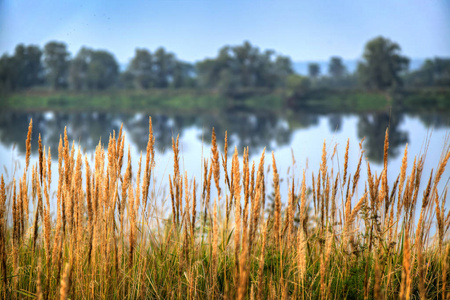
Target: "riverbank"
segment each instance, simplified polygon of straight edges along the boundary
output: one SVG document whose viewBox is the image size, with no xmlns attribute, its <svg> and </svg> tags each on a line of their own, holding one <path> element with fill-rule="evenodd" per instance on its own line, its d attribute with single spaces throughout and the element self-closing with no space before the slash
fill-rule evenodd
<svg viewBox="0 0 450 300">
<path fill-rule="evenodd" d="M 287 97 L 284 90 L 243 92 L 235 97 L 227 97 L 214 90 L 186 89 L 173 90 L 169 89 L 154 89 L 146 91 L 126 90 L 111 90 L 99 92 L 84 92 L 33 90 L 24 91 L 1 96 L 0 109 L 39 111 L 45 110 L 60 111 L 86 111 L 93 110 L 98 111 L 139 112 L 209 112 L 231 110 L 280 111 L 287 109 L 315 111 L 320 112 L 326 111 L 341 112 L 372 112 L 398 109 L 413 112 L 419 110 L 431 111 L 450 112 L 450 89 L 405 90 L 400 93 L 393 94 L 378 92 L 369 92 L 358 90 L 312 90 L 300 98 Z"/>
</svg>

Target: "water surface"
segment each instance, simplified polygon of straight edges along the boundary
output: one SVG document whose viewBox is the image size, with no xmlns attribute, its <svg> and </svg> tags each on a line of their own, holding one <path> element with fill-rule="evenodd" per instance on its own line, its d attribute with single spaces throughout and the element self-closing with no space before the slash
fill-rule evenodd
<svg viewBox="0 0 450 300">
<path fill-rule="evenodd" d="M 372 172 L 380 173 L 383 166 L 383 147 L 386 127 L 389 127 L 389 165 L 388 178 L 391 185 L 395 180 L 400 169 L 404 148 L 408 144 L 408 166 L 412 166 L 414 155 L 427 154 L 423 174 L 427 177 L 432 168 L 436 168 L 448 135 L 450 116 L 446 114 L 432 113 L 370 112 L 360 114 L 324 112 L 292 111 L 281 113 L 229 111 L 221 113 L 177 114 L 151 114 L 156 145 L 155 189 L 161 192 L 166 191 L 168 175 L 173 173 L 173 164 L 172 139 L 179 135 L 182 172 L 187 171 L 189 178 L 196 177 L 197 182 L 201 180 L 203 158 L 210 158 L 210 144 L 212 128 L 214 127 L 222 154 L 224 137 L 227 130 L 229 144 L 228 149 L 230 157 L 235 146 L 241 156 L 245 147 L 249 146 L 250 158 L 257 164 L 264 147 L 266 151 L 266 165 L 271 164 L 270 152 L 274 151 L 278 169 L 282 180 L 281 189 L 283 196 L 287 196 L 287 179 L 293 175 L 297 180 L 301 179 L 302 169 L 307 169 L 307 180 L 310 185 L 312 171 L 317 175 L 321 160 L 323 143 L 326 142 L 327 157 L 330 158 L 336 144 L 337 153 L 329 163 L 336 172 L 342 168 L 346 143 L 350 139 L 349 172 L 354 174 L 360 153 L 359 143 L 363 139 L 364 160 L 371 163 Z M 36 163 L 38 159 L 37 151 L 38 135 L 42 136 L 43 144 L 52 148 L 53 174 L 57 174 L 57 151 L 59 139 L 67 125 L 69 141 L 74 141 L 90 159 L 100 139 L 105 148 L 110 134 L 114 130 L 117 134 L 122 123 L 126 139 L 126 145 L 130 145 L 134 172 L 136 171 L 140 153 L 145 157 L 148 134 L 148 113 L 68 112 L 47 111 L 41 112 L 13 111 L 1 111 L 0 116 L 0 164 L 6 177 L 10 179 L 15 171 L 18 177 L 23 171 L 27 131 L 29 120 L 33 118 L 32 153 L 32 163 Z M 366 180 L 367 165 L 363 164 L 360 183 Z M 450 176 L 448 168 L 443 175 L 443 185 Z M 365 186 L 360 184 L 357 194 L 362 195 Z M 52 180 L 55 190 L 56 180 Z"/>
</svg>

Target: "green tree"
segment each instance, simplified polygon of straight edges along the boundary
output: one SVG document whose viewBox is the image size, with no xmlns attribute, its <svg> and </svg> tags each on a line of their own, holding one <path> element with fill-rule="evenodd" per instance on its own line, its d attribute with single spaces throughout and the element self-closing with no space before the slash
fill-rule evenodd
<svg viewBox="0 0 450 300">
<path fill-rule="evenodd" d="M 232 49 L 232 53 L 234 57 L 234 62 L 233 66 L 235 69 L 235 73 L 239 76 L 240 86 L 244 87 L 248 87 L 255 86 L 256 79 L 253 72 L 257 69 L 257 59 L 259 55 L 259 49 L 253 46 L 246 40 L 243 45 L 234 47 Z"/>
<path fill-rule="evenodd" d="M 277 56 L 274 62 L 274 66 L 273 67 L 275 71 L 275 77 L 273 80 L 277 83 L 276 86 L 285 86 L 288 77 L 295 73 L 292 66 L 292 62 L 290 58 L 286 56 L 282 56 L 280 55 L 278 56 Z M 271 69 L 272 69 L 270 64 L 269 66 L 264 70 L 270 74 L 272 73 Z M 270 83 L 266 83 L 265 86 L 272 87 Z"/>
<path fill-rule="evenodd" d="M 20 43 L 15 49 L 14 55 L 9 62 L 14 70 L 11 75 L 11 78 L 14 82 L 14 86 L 18 88 L 27 88 L 43 83 L 43 67 L 41 62 L 42 52 L 38 46 L 32 46 L 34 45 L 26 46 Z"/>
<path fill-rule="evenodd" d="M 401 55 L 401 49 L 399 45 L 386 38 L 380 36 L 370 41 L 366 44 L 363 56 L 363 61 L 358 64 L 358 74 L 362 82 L 367 88 L 381 90 L 396 88 L 402 85 L 401 74 L 407 70 L 409 65 L 409 59 L 406 57 Z"/>
<path fill-rule="evenodd" d="M 80 49 L 80 50 L 70 64 L 69 71 L 69 85 L 72 89 L 77 90 L 88 90 L 87 72 L 88 74 L 89 62 L 92 50 L 84 47 Z"/>
<path fill-rule="evenodd" d="M 278 55 L 272 50 L 266 50 L 261 52 L 258 47 L 254 47 L 247 40 L 243 45 L 233 46 L 226 46 L 220 49 L 217 57 L 213 59 L 207 59 L 197 63 L 197 68 L 199 84 L 203 87 L 216 88 L 229 93 L 233 90 L 246 90 L 254 88 L 272 88 L 285 86 L 288 76 L 293 74 L 292 63 L 289 57 Z"/>
<path fill-rule="evenodd" d="M 287 85 L 288 97 L 293 98 L 301 98 L 305 96 L 308 92 L 310 87 L 310 82 L 308 78 L 297 74 L 293 74 L 287 77 Z"/>
<path fill-rule="evenodd" d="M 64 88 L 67 87 L 68 81 L 68 73 L 70 61 L 70 55 L 67 49 L 66 44 L 59 42 L 53 41 L 46 44 L 44 48 L 44 59 L 47 81 L 51 86 L 54 89 Z"/>
<path fill-rule="evenodd" d="M 342 80 L 346 74 L 346 68 L 342 61 L 342 58 L 338 57 L 331 57 L 328 70 L 330 77 L 336 81 Z"/>
<path fill-rule="evenodd" d="M 118 65 L 113 55 L 106 51 L 102 50 L 96 50 L 88 49 L 83 47 L 71 63 L 69 74 L 69 80 L 73 89 L 78 90 L 102 90 L 110 87 L 117 83 L 119 72 Z"/>
<path fill-rule="evenodd" d="M 197 63 L 196 68 L 197 66 L 199 84 L 203 87 L 213 88 L 218 86 L 221 79 L 221 74 L 223 70 L 228 70 L 228 72 L 232 73 L 231 68 L 233 63 L 233 59 L 230 53 L 231 51 L 229 46 L 223 46 L 219 51 L 217 58 L 213 59 L 206 59 Z"/>
<path fill-rule="evenodd" d="M 132 60 L 128 68 L 128 72 L 133 76 L 134 80 L 133 80 L 136 87 L 143 89 L 147 89 L 153 86 L 155 82 L 155 75 L 153 69 L 153 59 L 151 54 L 148 50 L 144 49 L 135 49 L 135 55 Z"/>
<path fill-rule="evenodd" d="M 175 58 L 174 54 L 166 52 L 166 49 L 162 48 L 157 49 L 154 55 L 154 59 L 155 81 L 155 86 L 159 88 L 166 88 L 168 87 L 173 75 L 173 71 L 175 63 Z"/>
<path fill-rule="evenodd" d="M 407 75 L 405 80 L 407 84 L 414 86 L 450 86 L 450 59 L 435 57 L 437 58 L 431 59 L 427 59 L 423 64 L 420 69 Z"/>
<path fill-rule="evenodd" d="M 172 85 L 174 88 L 189 87 L 194 87 L 195 85 L 195 80 L 194 76 L 195 74 L 195 70 L 193 65 L 188 63 L 176 60 L 174 64 L 173 73 L 173 78 Z"/>
<path fill-rule="evenodd" d="M 320 68 L 319 64 L 315 63 L 311 63 L 309 64 L 308 65 L 308 74 L 311 79 L 316 80 L 320 74 Z"/>
<path fill-rule="evenodd" d="M 91 89 L 97 89 L 101 90 L 113 86 L 117 82 L 119 71 L 118 63 L 117 62 L 112 54 L 106 51 L 100 50 L 93 52 L 89 65 L 88 74 L 88 79 Z"/>
<path fill-rule="evenodd" d="M 14 66 L 14 58 L 5 54 L 0 58 L 0 91 L 4 92 L 8 92 L 16 89 L 17 87 L 17 70 Z"/>
</svg>

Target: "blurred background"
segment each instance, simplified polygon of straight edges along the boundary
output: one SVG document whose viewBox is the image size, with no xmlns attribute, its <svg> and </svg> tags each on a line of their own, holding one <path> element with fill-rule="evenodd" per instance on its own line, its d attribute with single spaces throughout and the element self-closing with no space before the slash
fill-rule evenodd
<svg viewBox="0 0 450 300">
<path fill-rule="evenodd" d="M 335 158 L 336 167 L 342 164 L 346 143 L 350 138 L 350 167 L 356 168 L 360 140 L 365 137 L 363 148 L 366 158 L 381 173 L 385 130 L 389 128 L 389 165 L 398 172 L 404 148 L 408 142 L 410 166 L 415 156 L 428 150 L 425 173 L 435 167 L 448 138 L 450 115 L 450 1 L 257 1 L 70 1 L 22 1 L 0 0 L 0 164 L 11 177 L 24 155 L 28 122 L 33 119 L 33 160 L 37 160 L 38 133 L 42 135 L 44 144 L 51 147 L 54 160 L 60 136 L 66 125 L 69 139 L 75 141 L 87 155 L 91 155 L 100 138 L 104 144 L 113 130 L 117 133 L 122 123 L 132 152 L 135 169 L 141 151 L 145 153 L 148 134 L 148 115 L 152 119 L 158 152 L 157 175 L 163 182 L 171 171 L 172 139 L 179 135 L 184 168 L 191 175 L 201 178 L 202 157 L 209 158 L 211 131 L 214 126 L 221 147 L 227 130 L 230 150 L 236 146 L 240 154 L 249 145 L 251 159 L 258 159 L 263 150 L 273 151 L 283 173 L 300 177 L 300 170 L 317 171 L 325 139 L 329 158 L 336 144 L 341 157 Z"/>
</svg>

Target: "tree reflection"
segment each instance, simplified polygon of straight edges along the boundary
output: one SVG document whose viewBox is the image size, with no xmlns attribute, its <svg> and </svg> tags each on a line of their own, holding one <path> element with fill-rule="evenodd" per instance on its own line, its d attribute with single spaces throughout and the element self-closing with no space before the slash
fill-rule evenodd
<svg viewBox="0 0 450 300">
<path fill-rule="evenodd" d="M 432 128 L 436 129 L 440 128 L 449 127 L 450 125 L 450 118 L 448 114 L 438 114 L 434 113 L 436 114 L 425 114 L 419 115 L 419 117 L 422 123 L 428 128 Z"/>
<path fill-rule="evenodd" d="M 399 126 L 403 118 L 403 114 L 394 114 L 390 115 L 387 113 L 375 113 L 371 114 L 367 114 L 359 116 L 358 127 L 358 137 L 361 139 L 365 137 L 364 147 L 366 151 L 366 155 L 370 161 L 377 163 L 383 162 L 385 133 L 387 127 L 389 129 L 389 147 L 388 154 L 393 158 L 397 157 L 401 146 L 408 142 L 408 132 L 399 130 Z"/>
<path fill-rule="evenodd" d="M 158 114 L 152 115 L 153 132 L 155 139 L 155 148 L 160 152 L 172 151 L 172 137 L 176 138 L 178 133 L 182 139 L 187 130 L 196 129 L 197 133 L 197 141 L 202 141 L 206 144 L 210 144 L 212 130 L 214 126 L 219 146 L 223 150 L 225 131 L 228 133 L 229 155 L 233 153 L 235 145 L 241 154 L 245 146 L 255 153 L 260 152 L 265 146 L 269 151 L 290 144 L 294 130 L 301 128 L 308 128 L 319 125 L 319 114 L 304 110 L 300 111 L 288 111 L 282 114 L 268 112 L 260 113 L 229 110 L 220 113 L 178 114 Z M 65 112 L 27 113 L 2 111 L 0 115 L 0 143 L 8 148 L 15 144 L 20 153 L 25 154 L 25 143 L 29 121 L 33 117 L 32 152 L 36 153 L 38 146 L 38 136 L 41 132 L 44 145 L 51 146 L 52 150 L 52 156 L 56 158 L 60 135 L 64 135 L 64 127 L 67 126 L 68 137 L 70 142 L 75 141 L 84 151 L 93 152 L 101 137 L 102 144 L 108 143 L 109 135 L 114 130 L 117 136 L 122 122 L 127 140 L 133 147 L 139 151 L 145 152 L 148 139 L 148 115 L 144 113 L 131 114 L 95 112 L 69 113 Z M 389 154 L 395 158 L 399 153 L 399 147 L 405 144 L 408 140 L 408 135 L 406 131 L 400 131 L 399 126 L 403 119 L 403 114 L 372 113 L 359 116 L 358 124 L 358 138 L 366 137 L 365 146 L 367 158 L 373 162 L 381 163 L 383 159 L 383 147 L 386 127 L 390 127 L 389 138 Z M 419 117 L 427 125 L 436 127 L 448 126 L 448 121 L 443 116 L 428 115 Z M 341 130 L 342 126 L 342 114 L 327 114 L 329 130 L 333 132 Z"/>
<path fill-rule="evenodd" d="M 114 130 L 117 135 L 122 122 L 128 139 L 138 151 L 145 152 L 148 139 L 148 116 L 144 114 L 115 114 L 100 112 L 66 113 L 55 112 L 47 113 L 35 113 L 1 112 L 0 117 L 0 142 L 7 147 L 16 144 L 20 153 L 25 153 L 25 142 L 28 128 L 29 120 L 33 118 L 32 152 L 36 153 L 39 132 L 41 134 L 44 145 L 51 146 L 53 157 L 56 157 L 60 135 L 64 135 L 64 127 L 67 127 L 68 140 L 81 146 L 82 150 L 92 152 L 101 138 L 102 143 L 107 143 L 110 134 Z M 171 151 L 172 141 L 179 133 L 181 138 L 187 129 L 194 128 L 201 130 L 197 138 L 209 144 L 213 127 L 215 128 L 218 144 L 223 148 L 225 131 L 228 132 L 229 148 L 237 146 L 241 153 L 244 147 L 249 146 L 250 151 L 261 151 L 264 146 L 269 150 L 290 143 L 293 129 L 300 126 L 307 126 L 317 122 L 317 117 L 301 118 L 301 123 L 292 122 L 281 116 L 269 113 L 265 114 L 244 113 L 226 113 L 222 115 L 206 114 L 190 115 L 160 114 L 152 116 L 152 122 L 156 149 L 161 152 Z"/>
<path fill-rule="evenodd" d="M 328 116 L 328 120 L 329 128 L 330 132 L 340 132 L 342 128 L 342 115 L 340 114 L 331 114 L 329 115 Z"/>
</svg>

